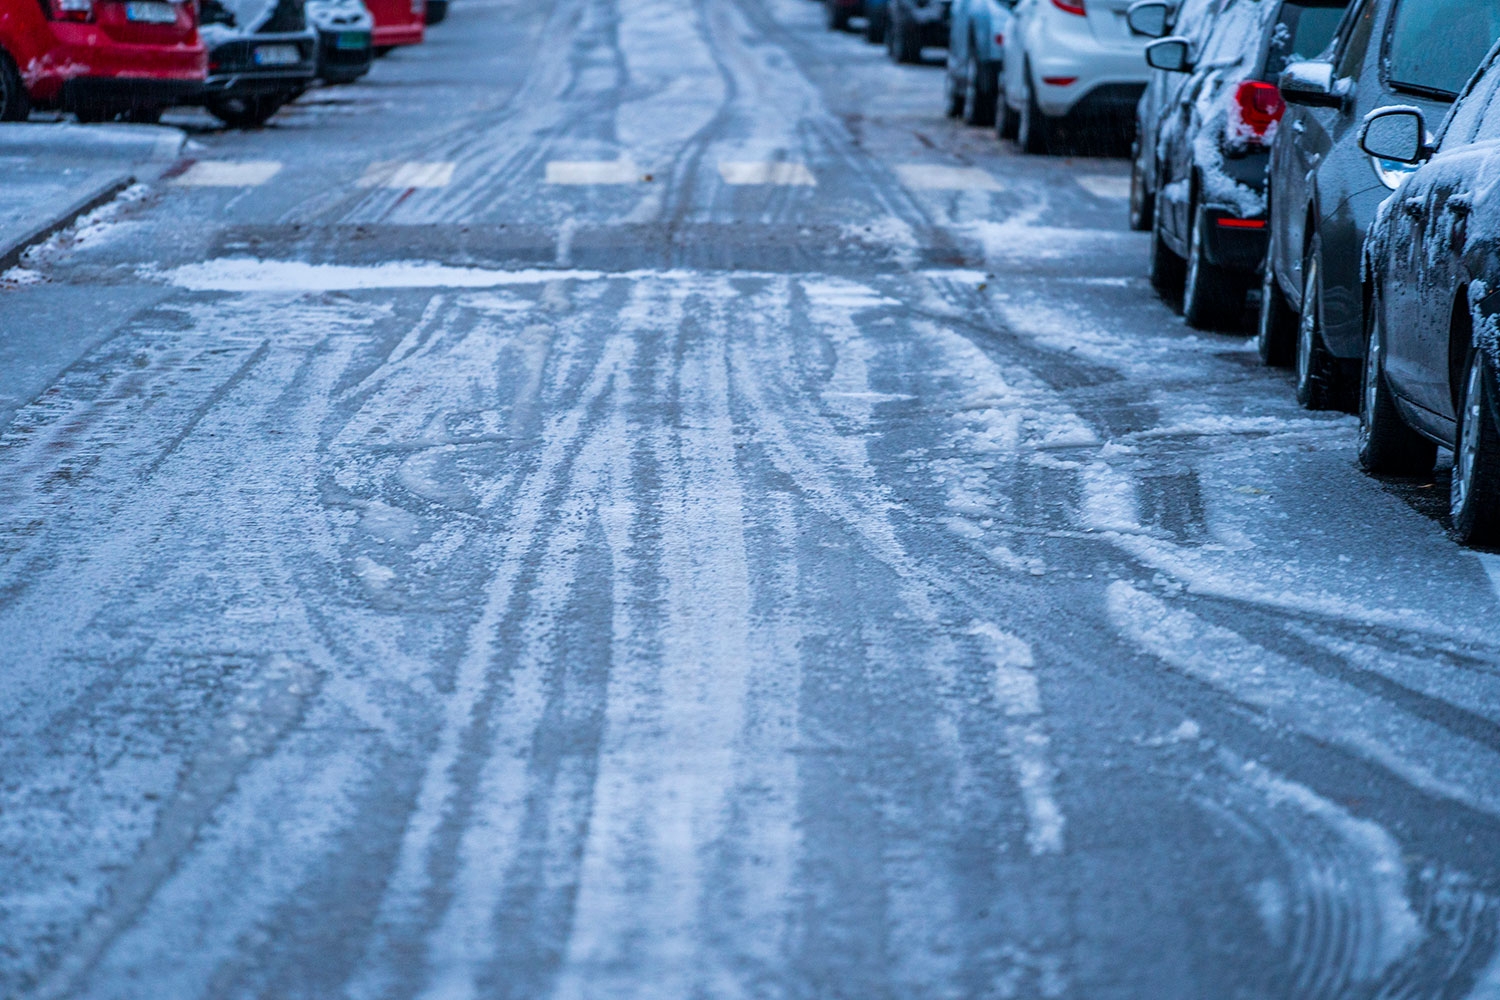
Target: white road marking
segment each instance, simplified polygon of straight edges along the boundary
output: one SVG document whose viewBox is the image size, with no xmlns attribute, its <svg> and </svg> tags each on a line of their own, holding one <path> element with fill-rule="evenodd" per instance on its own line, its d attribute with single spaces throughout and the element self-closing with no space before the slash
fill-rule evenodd
<svg viewBox="0 0 1500 1000">
<path fill-rule="evenodd" d="M 1033 670 L 1034 662 L 1031 647 L 988 622 L 975 622 L 970 632 L 985 643 L 995 668 L 994 689 L 1001 709 L 1010 721 L 1006 728 L 1007 745 L 1027 816 L 1027 842 L 1033 855 L 1062 853 L 1065 818 L 1053 790 L 1057 774 L 1048 757 L 1050 740 L 1041 722 L 1042 710 L 1039 687 Z"/>
<path fill-rule="evenodd" d="M 611 161 L 550 161 L 545 166 L 545 183 L 557 185 L 614 185 L 633 184 L 641 182 L 644 176 L 635 163 L 628 158 Z"/>
<path fill-rule="evenodd" d="M 720 176 L 727 185 L 742 185 L 816 186 L 816 179 L 804 164 L 795 162 L 767 161 L 751 162 L 720 162 L 718 166 Z"/>
<path fill-rule="evenodd" d="M 1001 191 L 1003 187 L 994 176 L 982 169 L 971 167 L 960 167 L 926 164 L 906 164 L 894 166 L 894 171 L 905 186 L 914 190 L 956 190 Z"/>
<path fill-rule="evenodd" d="M 1108 200 L 1127 200 L 1130 196 L 1130 177 L 1115 175 L 1095 175 L 1083 174 L 1075 178 L 1078 185 L 1093 196 Z"/>
<path fill-rule="evenodd" d="M 281 170 L 282 164 L 277 161 L 200 161 L 193 164 L 172 182 L 178 185 L 212 187 L 237 187 L 258 186 L 268 181 Z"/>
<path fill-rule="evenodd" d="M 360 187 L 380 187 L 401 189 L 416 188 L 434 188 L 445 187 L 451 183 L 455 166 L 454 162 L 410 162 L 393 161 L 372 163 L 356 183 Z"/>
</svg>

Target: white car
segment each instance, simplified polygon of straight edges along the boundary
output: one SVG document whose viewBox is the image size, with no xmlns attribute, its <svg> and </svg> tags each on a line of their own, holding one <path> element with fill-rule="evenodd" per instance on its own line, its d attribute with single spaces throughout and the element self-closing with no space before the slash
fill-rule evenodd
<svg viewBox="0 0 1500 1000">
<path fill-rule="evenodd" d="M 1015 136 L 1025 153 L 1046 153 L 1055 145 L 1062 122 L 1098 122 L 1126 138 L 1133 126 L 1136 106 L 1145 88 L 1149 71 L 1143 56 L 1147 39 L 1133 34 L 1125 18 L 1133 0 L 1020 0 L 1014 11 L 1014 24 L 1006 39 L 1002 72 L 1001 133 Z"/>
</svg>

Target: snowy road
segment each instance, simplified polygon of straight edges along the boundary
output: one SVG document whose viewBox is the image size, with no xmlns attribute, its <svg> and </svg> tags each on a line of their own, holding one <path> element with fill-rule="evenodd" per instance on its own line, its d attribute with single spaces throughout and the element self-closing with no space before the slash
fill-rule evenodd
<svg viewBox="0 0 1500 1000">
<path fill-rule="evenodd" d="M 941 119 L 938 69 L 894 67 L 854 37 L 828 35 L 808 0 L 456 0 L 450 22 L 354 87 L 313 92 L 260 133 L 202 133 L 180 167 L 43 249 L 0 295 L 0 329 L 37 350 L 0 402 L 0 996 L 51 998 L 1121 998 L 1500 998 L 1500 563 L 1459 550 L 1444 537 L 1445 483 L 1378 483 L 1357 472 L 1351 418 L 1301 412 L 1244 338 L 1191 333 L 1148 290 L 1143 237 L 1126 232 L 1123 161 L 1030 159 Z"/>
</svg>

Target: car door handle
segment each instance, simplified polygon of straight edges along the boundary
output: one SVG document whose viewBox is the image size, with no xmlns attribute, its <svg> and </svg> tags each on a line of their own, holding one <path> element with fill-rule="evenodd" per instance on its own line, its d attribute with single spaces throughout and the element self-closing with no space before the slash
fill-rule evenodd
<svg viewBox="0 0 1500 1000">
<path fill-rule="evenodd" d="M 1469 216 L 1473 210 L 1472 204 L 1467 197 L 1461 196 L 1456 196 L 1449 199 L 1445 204 L 1445 211 L 1450 214 L 1461 218 Z"/>
</svg>

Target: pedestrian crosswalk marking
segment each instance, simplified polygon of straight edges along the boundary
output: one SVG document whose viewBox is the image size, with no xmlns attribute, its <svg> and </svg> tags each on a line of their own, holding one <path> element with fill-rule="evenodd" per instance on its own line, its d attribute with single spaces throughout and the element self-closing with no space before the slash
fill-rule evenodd
<svg viewBox="0 0 1500 1000">
<path fill-rule="evenodd" d="M 718 166 L 720 176 L 726 184 L 740 185 L 814 186 L 817 180 L 804 164 L 795 162 L 766 161 L 762 162 L 720 162 Z"/>
<path fill-rule="evenodd" d="M 172 182 L 180 185 L 206 187 L 241 187 L 256 186 L 267 182 L 281 170 L 282 164 L 277 161 L 210 161 L 194 162 Z"/>
<path fill-rule="evenodd" d="M 1076 181 L 1085 191 L 1098 198 L 1109 200 L 1121 200 L 1130 198 L 1130 177 L 1120 175 L 1093 175 L 1086 174 L 1075 177 Z"/>
<path fill-rule="evenodd" d="M 444 187 L 451 183 L 455 165 L 451 162 L 409 162 L 394 161 L 372 163 L 357 182 L 358 187 L 378 187 L 402 189 L 417 188 L 435 188 Z"/>
<path fill-rule="evenodd" d="M 545 183 L 557 185 L 609 185 L 632 184 L 643 181 L 644 176 L 632 160 L 627 158 L 613 161 L 550 161 L 545 166 Z"/>
<path fill-rule="evenodd" d="M 1004 188 L 990 173 L 978 168 L 922 164 L 907 164 L 894 167 L 896 174 L 906 187 L 916 190 L 959 190 L 998 191 Z"/>
</svg>

